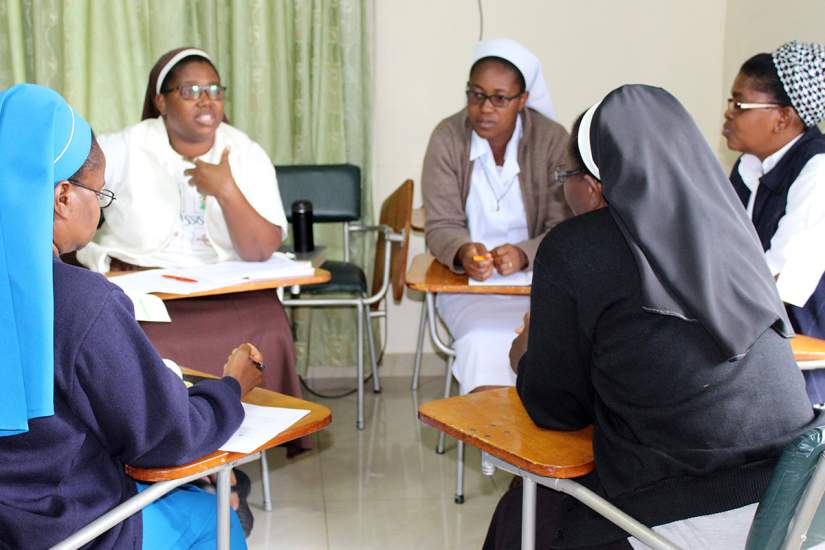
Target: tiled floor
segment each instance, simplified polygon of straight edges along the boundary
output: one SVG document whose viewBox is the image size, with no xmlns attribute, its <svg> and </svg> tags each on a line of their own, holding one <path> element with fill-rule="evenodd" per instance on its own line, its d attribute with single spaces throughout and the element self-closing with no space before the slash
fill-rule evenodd
<svg viewBox="0 0 825 550">
<path fill-rule="evenodd" d="M 355 395 L 331 401 L 304 396 L 329 406 L 333 413 L 333 424 L 318 434 L 316 449 L 289 460 L 282 448 L 269 452 L 270 479 L 274 508 L 269 514 L 260 509 L 260 469 L 257 462 L 243 466 L 254 482 L 250 500 L 255 518 L 255 527 L 248 541 L 250 549 L 288 549 L 317 550 L 425 548 L 429 550 L 480 549 L 496 503 L 509 484 L 509 475 L 499 472 L 491 478 L 480 474 L 480 452 L 468 446 L 465 456 L 465 503 L 457 506 L 453 501 L 455 478 L 455 442 L 448 438 L 447 453 L 439 456 L 434 452 L 438 433 L 416 419 L 417 400 L 423 402 L 440 395 L 442 382 L 440 378 L 423 378 L 417 394 L 409 391 L 409 377 L 383 379 L 383 392 L 377 395 L 367 392 L 365 431 L 355 431 Z M 343 387 L 347 382 L 337 380 L 326 383 L 326 389 Z"/>
</svg>

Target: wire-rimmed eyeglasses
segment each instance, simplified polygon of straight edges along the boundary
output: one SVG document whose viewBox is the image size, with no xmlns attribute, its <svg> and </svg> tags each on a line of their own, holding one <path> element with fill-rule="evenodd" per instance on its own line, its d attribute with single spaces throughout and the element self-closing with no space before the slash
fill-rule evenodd
<svg viewBox="0 0 825 550">
<path fill-rule="evenodd" d="M 504 109 L 509 105 L 511 101 L 520 97 L 524 94 L 524 91 L 512 96 L 507 96 L 500 94 L 494 94 L 488 95 L 480 91 L 468 88 L 465 91 L 468 103 L 472 105 L 483 105 L 485 101 L 489 100 L 492 106 L 499 109 Z"/>
<path fill-rule="evenodd" d="M 762 109 L 766 109 L 782 107 L 783 105 L 776 103 L 756 103 L 740 102 L 736 101 L 732 98 L 727 98 L 727 109 L 730 111 L 735 113 L 748 110 Z"/>
<path fill-rule="evenodd" d="M 96 190 L 72 178 L 68 178 L 67 181 L 74 185 L 93 192 L 97 197 L 100 209 L 110 206 L 115 197 L 114 193 L 110 190 L 104 189 L 100 190 Z"/>
<path fill-rule="evenodd" d="M 562 168 L 556 168 L 553 173 L 553 181 L 557 184 L 563 184 L 566 179 L 575 176 L 583 174 L 585 172 L 581 169 L 565 170 Z"/>
<path fill-rule="evenodd" d="M 206 93 L 214 101 L 222 100 L 226 92 L 226 86 L 214 83 L 205 86 L 193 83 L 186 83 L 160 91 L 164 94 L 178 91 L 182 99 L 187 100 L 195 101 L 199 99 L 202 93 Z"/>
</svg>

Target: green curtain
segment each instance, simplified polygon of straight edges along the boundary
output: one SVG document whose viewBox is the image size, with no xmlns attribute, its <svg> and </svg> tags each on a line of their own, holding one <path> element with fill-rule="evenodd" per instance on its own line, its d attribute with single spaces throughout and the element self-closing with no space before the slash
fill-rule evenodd
<svg viewBox="0 0 825 550">
<path fill-rule="evenodd" d="M 55 88 L 90 121 L 98 134 L 121 129 L 139 121 L 149 70 L 158 57 L 170 49 L 187 45 L 201 47 L 211 54 L 228 89 L 226 109 L 230 121 L 262 145 L 276 164 L 352 163 L 361 167 L 364 178 L 363 210 L 366 223 L 370 221 L 372 209 L 369 184 L 371 108 L 367 0 L 0 0 L 0 90 L 16 82 L 34 82 Z M 295 315 L 298 338 L 299 370 L 308 365 L 354 365 L 354 317 L 349 310 L 329 309 L 311 315 L 302 311 Z M 328 245 L 328 258 L 342 256 L 341 227 L 316 227 L 316 242 Z M 353 257 L 363 262 L 372 248 L 356 240 L 353 244 Z M 307 338 L 313 342 L 308 357 Z"/>
</svg>

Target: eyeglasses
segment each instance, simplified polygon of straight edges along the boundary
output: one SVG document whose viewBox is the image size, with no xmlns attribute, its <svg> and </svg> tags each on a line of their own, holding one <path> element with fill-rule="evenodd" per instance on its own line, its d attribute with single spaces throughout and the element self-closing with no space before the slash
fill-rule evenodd
<svg viewBox="0 0 825 550">
<path fill-rule="evenodd" d="M 739 112 L 747 110 L 762 109 L 767 109 L 781 107 L 783 105 L 776 103 L 752 103 L 738 102 L 731 98 L 727 98 L 727 109 L 733 112 Z"/>
<path fill-rule="evenodd" d="M 486 95 L 482 92 L 468 88 L 464 91 L 467 97 L 468 104 L 482 106 L 486 100 L 489 100 L 492 106 L 499 109 L 506 108 L 512 100 L 524 95 L 524 91 L 512 96 L 506 96 L 499 94 Z"/>
<path fill-rule="evenodd" d="M 582 169 L 569 170 L 565 170 L 561 168 L 555 168 L 553 175 L 553 179 L 556 184 L 563 184 L 566 179 L 572 177 L 583 174 L 584 173 Z"/>
<path fill-rule="evenodd" d="M 112 191 L 105 189 L 99 191 L 89 187 L 70 177 L 67 181 L 74 185 L 93 192 L 97 197 L 100 209 L 103 209 L 111 205 L 112 201 L 115 200 L 115 196 Z"/>
<path fill-rule="evenodd" d="M 160 91 L 165 95 L 175 91 L 178 91 L 182 99 L 187 100 L 195 101 L 199 99 L 202 93 L 207 93 L 212 100 L 222 100 L 226 91 L 226 87 L 219 84 L 211 84 L 204 86 L 197 84 L 182 84 L 175 87 Z"/>
</svg>

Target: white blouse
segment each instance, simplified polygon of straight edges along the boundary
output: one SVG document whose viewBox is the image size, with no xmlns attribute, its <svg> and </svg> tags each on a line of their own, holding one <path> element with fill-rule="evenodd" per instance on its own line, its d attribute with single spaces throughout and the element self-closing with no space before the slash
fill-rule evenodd
<svg viewBox="0 0 825 550">
<path fill-rule="evenodd" d="M 107 160 L 105 177 L 106 187 L 115 193 L 117 199 L 104 211 L 106 222 L 97 232 L 92 242 L 78 252 L 78 260 L 95 271 L 108 272 L 111 256 L 135 265 L 163 267 L 181 267 L 239 258 L 233 246 L 226 222 L 217 200 L 210 196 L 202 197 L 187 183 L 188 177 L 182 172 L 193 165 L 171 148 L 162 118 L 145 120 L 120 132 L 98 137 Z M 270 223 L 280 227 L 285 239 L 287 231 L 287 224 L 272 162 L 262 148 L 244 133 L 223 122 L 217 129 L 213 147 L 199 159 L 217 165 L 225 147 L 230 146 L 229 164 L 233 177 L 240 190 L 255 210 Z"/>
<path fill-rule="evenodd" d="M 470 179 L 470 188 L 465 207 L 470 236 L 473 242 L 481 242 L 488 250 L 504 244 L 521 242 L 529 238 L 525 209 L 518 177 L 520 170 L 517 158 L 518 145 L 522 135 L 522 117 L 518 117 L 514 131 L 505 149 L 504 165 L 497 167 L 489 142 L 473 131 L 471 138 L 470 160 L 474 162 Z"/>
</svg>

